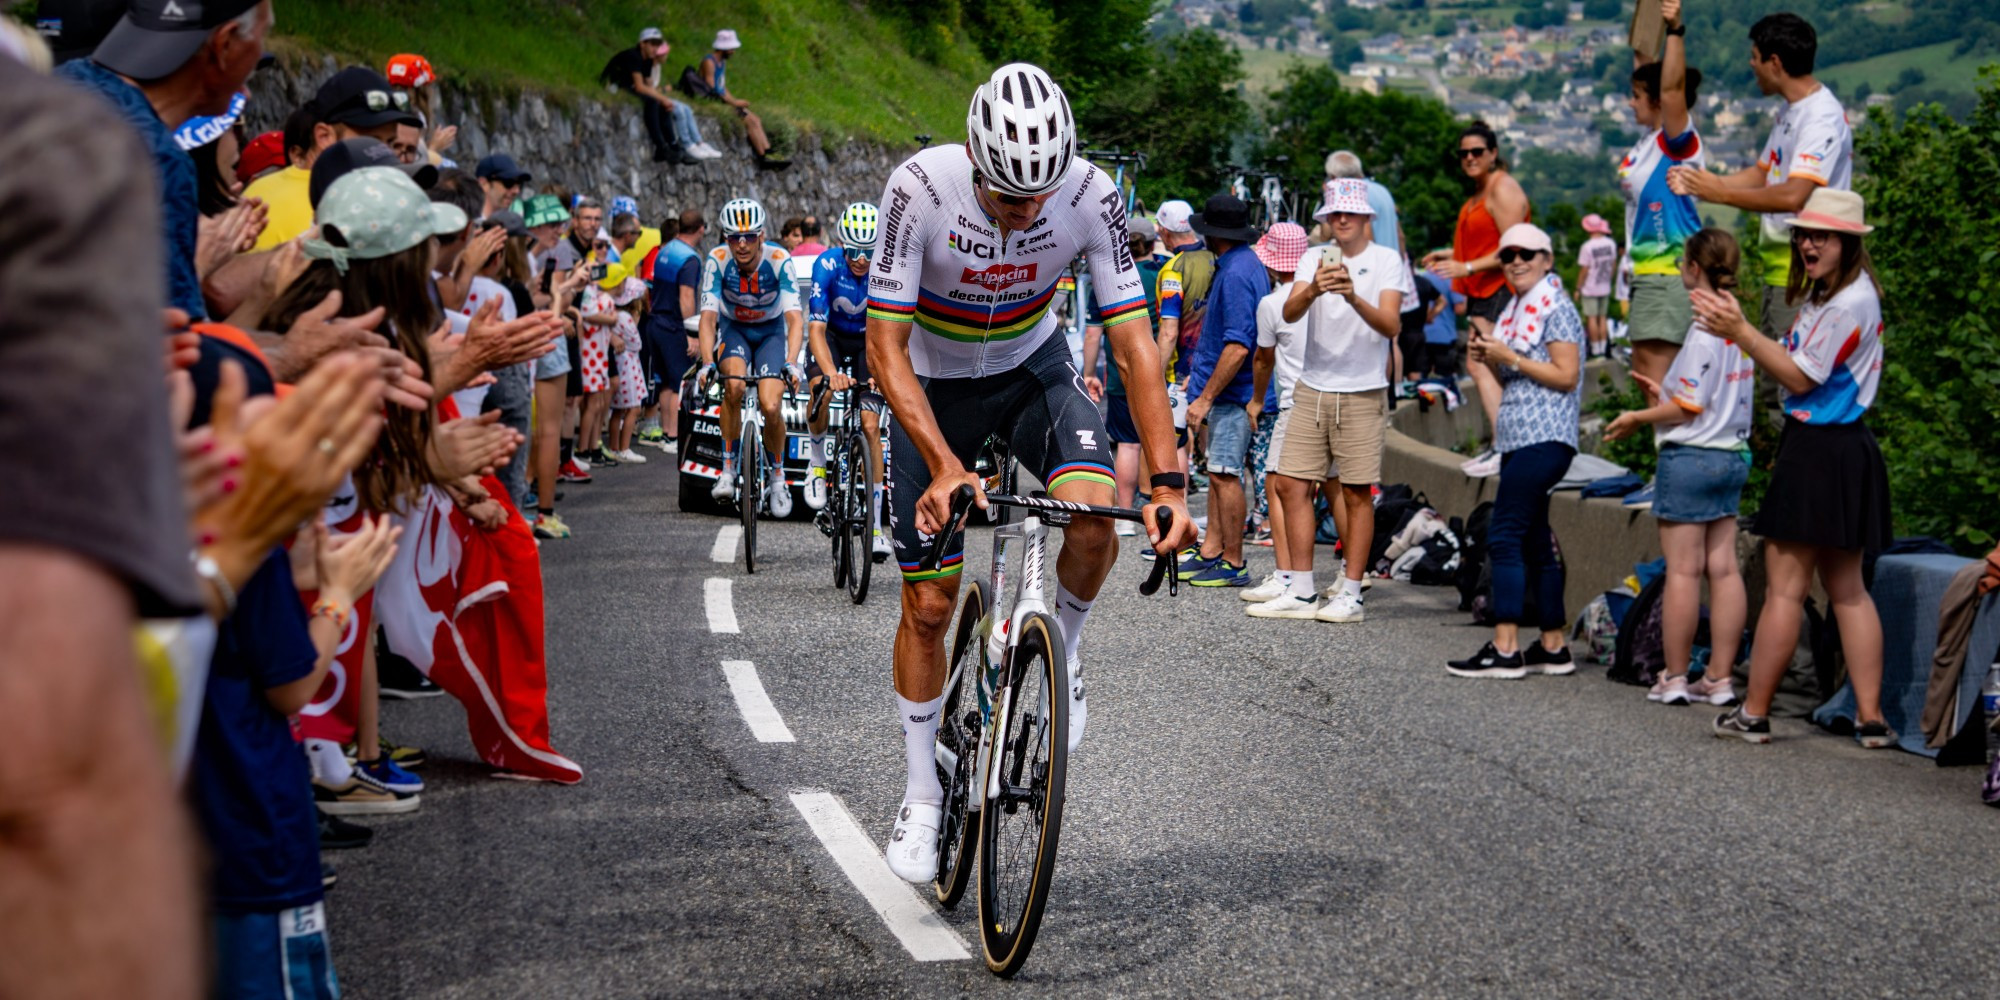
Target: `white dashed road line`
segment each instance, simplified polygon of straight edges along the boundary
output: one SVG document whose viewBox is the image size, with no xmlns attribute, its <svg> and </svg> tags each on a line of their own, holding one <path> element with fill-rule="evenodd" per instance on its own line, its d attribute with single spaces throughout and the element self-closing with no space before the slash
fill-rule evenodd
<svg viewBox="0 0 2000 1000">
<path fill-rule="evenodd" d="M 732 581 L 725 578 L 708 578 L 705 582 L 705 608 L 708 624 L 712 633 L 723 634 L 736 634 L 740 633 L 732 602 Z"/>
<path fill-rule="evenodd" d="M 736 547 L 742 535 L 742 528 L 740 524 L 725 524 L 718 529 L 717 536 L 711 548 L 710 558 L 713 563 L 731 563 L 735 560 Z"/>
<path fill-rule="evenodd" d="M 916 889 L 893 874 L 872 840 L 863 831 L 836 795 L 818 791 L 794 792 L 790 798 L 842 870 L 909 953 L 917 961 L 967 960 L 972 956 L 962 939 L 935 911 L 918 898 Z"/>
<path fill-rule="evenodd" d="M 758 741 L 765 743 L 795 743 L 795 738 L 766 692 L 751 661 L 723 660 L 721 665 L 740 713 Z"/>
</svg>

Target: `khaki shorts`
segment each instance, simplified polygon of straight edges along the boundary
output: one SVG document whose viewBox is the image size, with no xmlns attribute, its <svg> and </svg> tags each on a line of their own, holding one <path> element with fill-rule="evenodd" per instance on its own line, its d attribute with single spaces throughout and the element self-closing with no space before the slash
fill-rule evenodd
<svg viewBox="0 0 2000 1000">
<path fill-rule="evenodd" d="M 1289 424 L 1289 419 L 1292 408 L 1280 411 L 1269 438 L 1265 471 L 1273 473 L 1279 472 L 1276 465 L 1283 454 L 1283 444 Z M 1337 462 L 1330 462 L 1324 478 L 1328 480 L 1337 480 L 1339 476 L 1339 467 Z"/>
<path fill-rule="evenodd" d="M 1291 478 L 1313 481 L 1322 474 L 1330 460 L 1338 465 L 1342 485 L 1364 485 L 1379 482 L 1387 425 L 1386 395 L 1383 389 L 1354 393 L 1323 393 L 1301 383 L 1294 388 L 1294 405 L 1289 411 L 1279 459 L 1271 470 Z"/>
<path fill-rule="evenodd" d="M 1694 319 L 1690 297 L 1678 275 L 1636 275 L 1632 284 L 1628 338 L 1632 342 L 1656 341 L 1677 345 L 1683 344 Z"/>
</svg>

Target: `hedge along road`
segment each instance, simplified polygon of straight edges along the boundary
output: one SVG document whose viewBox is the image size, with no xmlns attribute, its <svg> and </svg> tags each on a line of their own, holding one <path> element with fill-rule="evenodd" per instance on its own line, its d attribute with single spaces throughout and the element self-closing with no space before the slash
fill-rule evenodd
<svg viewBox="0 0 2000 1000">
<path fill-rule="evenodd" d="M 1587 666 L 1574 677 L 1488 683 L 1447 677 L 1440 663 L 1476 641 L 1449 592 L 1385 583 L 1370 591 L 1366 624 L 1247 620 L 1233 591 L 1138 598 L 1144 563 L 1127 543 L 1083 643 L 1092 714 L 1071 778 L 1054 896 L 1021 986 L 1123 995 L 1632 996 L 1859 994 L 1993 995 L 2000 980 L 1981 966 L 2000 893 L 2000 848 L 1973 769 L 1942 770 L 1910 754 L 1872 752 L 1783 719 L 1772 747 L 1726 744 L 1707 735 L 1711 708 L 1660 708 Z M 887 666 L 896 613 L 893 574 L 858 609 L 832 587 L 826 540 L 806 521 L 759 525 L 759 573 L 745 578 L 736 557 L 714 562 L 727 519 L 679 513 L 671 462 L 655 459 L 568 489 L 563 511 L 578 536 L 544 545 L 555 744 L 586 767 L 586 781 L 569 788 L 489 780 L 465 740 L 460 710 L 447 699 L 386 704 L 385 732 L 431 750 L 424 807 L 412 816 L 375 818 L 376 846 L 329 855 L 342 875 L 329 900 L 338 973 L 354 997 L 1006 994 L 979 961 L 973 899 L 946 913 L 900 885 L 863 885 L 901 796 L 903 767 Z M 711 631 L 713 580 L 726 581 L 735 633 Z M 835 833 L 842 812 L 872 844 L 861 859 Z M 967 573 L 983 573 L 990 546 L 975 530 Z M 1269 550 L 1251 547 L 1254 575 L 1269 570 Z M 967 960 L 948 955 L 947 938 L 970 944 Z"/>
</svg>

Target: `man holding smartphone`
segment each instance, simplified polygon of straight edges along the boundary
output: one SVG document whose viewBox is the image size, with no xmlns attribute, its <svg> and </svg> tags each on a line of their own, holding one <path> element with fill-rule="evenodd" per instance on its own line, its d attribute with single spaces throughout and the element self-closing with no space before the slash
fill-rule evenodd
<svg viewBox="0 0 2000 1000">
<path fill-rule="evenodd" d="M 1386 398 L 1391 346 L 1399 331 L 1404 272 L 1400 254 L 1369 239 L 1373 215 L 1365 180 L 1335 179 L 1320 213 L 1332 227 L 1335 243 L 1306 251 L 1282 313 L 1286 321 L 1307 320 L 1306 351 L 1281 452 L 1271 469 L 1271 487 L 1280 491 L 1291 564 L 1302 567 L 1278 601 L 1289 605 L 1257 617 L 1311 617 L 1330 622 L 1357 623 L 1364 620 L 1361 580 L 1374 539 L 1373 487 L 1379 480 L 1387 426 Z M 1317 607 L 1312 570 L 1315 525 L 1312 492 L 1331 461 L 1338 463 L 1340 488 L 1333 508 L 1345 558 L 1345 570 L 1324 607 Z"/>
</svg>

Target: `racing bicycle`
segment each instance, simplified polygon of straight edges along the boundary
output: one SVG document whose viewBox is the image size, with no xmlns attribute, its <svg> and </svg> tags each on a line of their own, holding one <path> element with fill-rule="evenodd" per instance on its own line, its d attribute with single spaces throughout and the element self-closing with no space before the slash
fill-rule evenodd
<svg viewBox="0 0 2000 1000">
<path fill-rule="evenodd" d="M 874 486 L 869 459 L 871 447 L 879 455 L 883 445 L 880 436 L 868 436 L 862 422 L 863 411 L 874 411 L 880 418 L 886 414 L 886 406 L 859 381 L 842 391 L 844 413 L 834 432 L 834 443 L 829 456 L 831 479 L 825 505 L 815 519 L 820 530 L 831 538 L 835 587 L 845 587 L 853 604 L 863 603 L 868 592 L 873 558 L 873 537 L 878 525 L 873 500 Z M 815 398 L 809 412 L 816 413 L 823 400 Z"/>
<path fill-rule="evenodd" d="M 761 509 L 767 501 L 765 493 L 765 450 L 762 436 L 764 420 L 758 401 L 759 383 L 766 380 L 786 381 L 784 374 L 759 374 L 736 375 L 716 374 L 716 382 L 739 381 L 745 383 L 739 417 L 740 428 L 736 469 L 735 489 L 743 528 L 742 543 L 746 573 L 754 574 L 756 567 L 756 523 Z M 778 468 L 782 477 L 782 457 Z"/>
<path fill-rule="evenodd" d="M 935 755 L 945 798 L 935 895 L 942 905 L 954 908 L 967 888 L 975 856 L 981 873 L 978 901 L 983 950 L 990 971 L 1011 978 L 1023 966 L 1036 937 L 1054 872 L 1066 786 L 1069 675 L 1059 624 L 1049 612 L 1044 590 L 1048 526 L 1064 526 L 1076 515 L 1143 521 L 1142 510 L 1081 504 L 1036 496 L 987 494 L 988 503 L 1021 510 L 1021 521 L 995 528 L 990 580 L 968 584 L 953 635 Z M 1178 591 L 1167 558 L 1158 558 L 1139 591 L 1153 595 L 1166 577 L 1170 594 Z M 1022 565 L 1009 606 L 996 603 L 1006 592 L 1008 551 L 1020 546 Z M 970 486 L 954 495 L 949 525 L 961 523 L 974 498 Z M 938 566 L 951 531 L 940 531 L 920 564 L 927 569 Z M 1157 510 L 1159 531 L 1170 530 L 1171 513 Z"/>
</svg>

